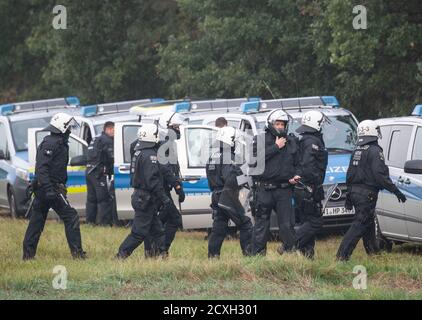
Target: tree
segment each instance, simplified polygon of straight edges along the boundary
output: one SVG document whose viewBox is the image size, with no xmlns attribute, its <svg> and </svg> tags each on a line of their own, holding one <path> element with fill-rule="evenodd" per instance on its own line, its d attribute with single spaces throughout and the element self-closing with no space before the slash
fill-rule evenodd
<svg viewBox="0 0 422 320">
<path fill-rule="evenodd" d="M 181 14 L 186 17 L 186 25 L 183 33 L 170 39 L 168 44 L 160 47 L 161 60 L 159 66 L 160 74 L 168 86 L 173 97 L 188 95 L 198 97 L 270 96 L 269 91 L 264 82 L 268 84 L 276 96 L 312 95 L 331 87 L 321 80 L 326 76 L 325 70 L 315 70 L 316 59 L 310 39 L 309 26 L 314 18 L 306 12 L 306 1 L 300 2 L 289 0 L 273 0 L 265 2 L 232 0 L 179 0 Z"/>
<path fill-rule="evenodd" d="M 340 97 L 343 102 L 362 118 L 376 118 L 382 116 L 409 114 L 412 107 L 422 96 L 421 86 L 417 82 L 417 64 L 422 54 L 422 13 L 418 0 L 402 2 L 379 0 L 363 1 L 359 2 L 368 9 L 368 30 L 355 30 L 352 26 L 354 1 L 350 0 L 321 1 L 321 18 L 315 21 L 312 27 L 314 36 L 314 46 L 318 59 L 318 67 L 323 68 L 330 65 L 335 67 L 334 78 L 336 94 Z"/>
<path fill-rule="evenodd" d="M 32 53 L 38 56 L 48 56 L 48 63 L 43 67 L 42 81 L 32 89 L 33 95 L 60 96 L 72 94 L 80 96 L 83 101 L 92 103 L 160 96 L 166 93 L 154 66 L 158 63 L 157 48 L 159 43 L 165 42 L 170 31 L 177 30 L 177 4 L 170 0 L 131 0 L 123 2 L 96 0 L 87 1 L 73 0 L 62 3 L 67 8 L 68 22 L 68 30 L 54 30 L 51 25 L 53 6 L 40 14 L 38 24 L 27 42 Z"/>
</svg>

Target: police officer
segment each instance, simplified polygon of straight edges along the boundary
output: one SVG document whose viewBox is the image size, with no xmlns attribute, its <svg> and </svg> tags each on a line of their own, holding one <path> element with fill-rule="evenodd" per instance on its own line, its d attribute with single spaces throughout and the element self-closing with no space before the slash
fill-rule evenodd
<svg viewBox="0 0 422 320">
<path fill-rule="evenodd" d="M 158 215 L 159 209 L 166 210 L 172 202 L 165 192 L 163 185 L 163 178 L 160 171 L 157 153 L 157 145 L 159 141 L 158 132 L 158 126 L 155 124 L 144 124 L 138 131 L 138 136 L 139 142 L 135 148 L 131 163 L 131 186 L 135 189 L 131 199 L 135 214 L 131 232 L 121 245 L 118 252 L 117 257 L 123 259 L 127 258 L 145 239 L 151 235 L 156 243 L 159 254 L 165 253 L 166 249 L 164 246 L 164 229 Z"/>
<path fill-rule="evenodd" d="M 382 148 L 378 144 L 378 139 L 381 135 L 379 127 L 375 121 L 369 120 L 365 120 L 360 123 L 358 127 L 358 140 L 356 149 L 352 155 L 347 174 L 346 181 L 348 189 L 346 201 L 346 208 L 349 209 L 355 208 L 355 216 L 354 221 L 345 235 L 337 253 L 337 259 L 341 261 L 345 261 L 349 260 L 360 238 L 363 238 L 364 246 L 366 251 L 369 255 L 377 253 L 378 249 L 375 243 L 375 209 L 379 191 L 385 189 L 396 195 L 399 202 L 405 202 L 407 197 L 395 186 L 389 176 L 389 170 L 385 163 L 383 152 Z"/>
<path fill-rule="evenodd" d="M 98 224 L 104 226 L 111 225 L 117 219 L 114 217 L 115 207 L 114 185 L 112 182 L 114 162 L 114 122 L 105 122 L 102 134 L 93 141 L 88 149 L 88 162 L 86 171 L 87 189 L 86 216 L 87 223 L 96 224 L 98 218 Z"/>
<path fill-rule="evenodd" d="M 314 258 L 315 234 L 320 230 L 323 224 L 321 202 L 324 198 L 324 191 L 322 186 L 325 176 L 328 159 L 328 154 L 323 140 L 323 136 L 321 132 L 324 119 L 324 115 L 318 111 L 309 111 L 304 114 L 302 118 L 302 124 L 296 131 L 302 136 L 299 146 L 300 160 L 298 169 L 300 184 L 296 185 L 294 194 L 295 200 L 295 209 L 301 223 L 300 227 L 296 230 L 297 244 L 297 249 L 305 256 L 311 259 Z"/>
<path fill-rule="evenodd" d="M 69 203 L 66 196 L 67 168 L 69 160 L 69 150 L 68 141 L 71 128 L 76 122 L 72 116 L 64 113 L 57 113 L 52 118 L 49 125 L 45 130 L 51 132 L 43 140 L 37 149 L 35 172 L 34 182 L 33 182 L 35 197 L 32 208 L 32 212 L 27 230 L 23 242 L 23 260 L 29 260 L 35 258 L 37 246 L 47 218 L 48 213 L 51 207 L 55 211 L 64 222 L 66 237 L 71 253 L 74 258 L 79 258 L 84 259 L 86 255 L 82 248 L 78 213 Z"/>
<path fill-rule="evenodd" d="M 265 168 L 262 174 L 254 177 L 255 199 L 255 222 L 253 236 L 253 254 L 266 255 L 266 246 L 270 233 L 270 219 L 272 210 L 276 211 L 279 229 L 279 235 L 283 245 L 278 249 L 279 253 L 286 252 L 290 252 L 295 249 L 294 214 L 292 203 L 293 191 L 293 186 L 296 182 L 297 175 L 298 155 L 298 141 L 296 137 L 287 134 L 289 121 L 289 116 L 282 109 L 278 109 L 271 112 L 267 119 L 265 132 L 254 142 L 262 141 L 264 145 L 264 150 L 261 150 L 260 143 L 255 146 L 258 158 L 260 154 L 265 155 Z"/>
<path fill-rule="evenodd" d="M 160 143 L 158 145 L 158 154 L 160 170 L 164 180 L 164 189 L 167 196 L 171 202 L 166 210 L 160 210 L 159 217 L 165 229 L 165 254 L 167 255 L 176 233 L 178 229 L 183 227 L 182 216 L 174 203 L 170 193 L 173 188 L 179 199 L 179 203 L 183 203 L 185 199 L 185 195 L 180 174 L 180 169 L 178 161 L 176 140 L 180 139 L 180 126 L 186 121 L 185 117 L 178 113 L 174 112 L 166 112 L 160 116 L 158 124 L 159 128 Z M 158 253 L 150 238 L 145 239 L 145 253 L 147 257 L 155 256 Z"/>
<path fill-rule="evenodd" d="M 239 200 L 239 187 L 236 178 L 242 174 L 239 167 L 235 165 L 235 143 L 240 141 L 236 130 L 232 127 L 225 126 L 219 130 L 216 139 L 218 151 L 214 152 L 206 165 L 206 172 L 209 186 L 212 192 L 211 203 L 213 222 L 212 230 L 208 240 L 208 258 L 219 257 L 222 244 L 227 233 L 229 219 L 232 220 L 240 231 L 240 243 L 243 254 L 247 256 L 251 254 L 251 240 L 253 227 L 250 218 L 245 215 L 245 211 Z"/>
<path fill-rule="evenodd" d="M 228 126 L 228 122 L 227 122 L 226 118 L 222 117 L 220 117 L 215 120 L 215 127 L 220 128 L 222 128 Z"/>
</svg>

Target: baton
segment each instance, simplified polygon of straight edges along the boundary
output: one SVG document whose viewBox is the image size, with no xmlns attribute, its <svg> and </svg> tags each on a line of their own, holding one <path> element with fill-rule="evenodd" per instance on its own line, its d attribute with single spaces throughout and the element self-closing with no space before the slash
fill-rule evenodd
<svg viewBox="0 0 422 320">
<path fill-rule="evenodd" d="M 33 191 L 30 195 L 31 200 L 30 201 L 29 205 L 24 217 L 25 217 L 25 219 L 27 218 L 33 206 L 33 205 L 35 198 Z"/>
<path fill-rule="evenodd" d="M 302 187 L 308 192 L 312 194 L 313 192 L 312 188 L 306 185 L 302 182 L 300 180 L 296 180 L 297 184 L 298 184 Z"/>
<path fill-rule="evenodd" d="M 327 188 L 327 193 L 322 206 L 322 212 L 324 212 L 329 200 L 330 200 L 332 195 L 334 191 L 338 186 L 338 183 L 335 184 L 333 184 L 328 190 Z"/>
</svg>

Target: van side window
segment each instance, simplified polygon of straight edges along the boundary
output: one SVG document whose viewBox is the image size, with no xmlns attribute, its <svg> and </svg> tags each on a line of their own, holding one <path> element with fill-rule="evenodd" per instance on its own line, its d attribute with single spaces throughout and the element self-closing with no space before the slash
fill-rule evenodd
<svg viewBox="0 0 422 320">
<path fill-rule="evenodd" d="M 415 139 L 412 156 L 412 160 L 422 160 L 422 127 L 418 127 Z"/>
<path fill-rule="evenodd" d="M 7 145 L 7 140 L 6 129 L 3 123 L 0 123 L 0 137 L 3 137 L 0 140 L 0 150 L 1 150 L 6 154 L 8 150 Z"/>
<path fill-rule="evenodd" d="M 379 139 L 379 144 L 382 148 L 384 153 L 385 158 L 387 158 L 388 148 L 388 144 L 391 132 L 391 126 L 381 126 L 380 129 L 382 137 L 383 138 Z"/>
<path fill-rule="evenodd" d="M 409 144 L 410 139 L 412 131 L 412 126 L 394 126 L 392 130 L 389 149 L 388 153 L 387 164 L 388 165 L 399 168 L 404 168 L 404 164 L 406 160 Z"/>
<path fill-rule="evenodd" d="M 89 144 L 93 141 L 92 136 L 90 128 L 88 124 L 87 123 L 83 123 L 82 132 L 82 138 Z"/>
<path fill-rule="evenodd" d="M 240 121 L 236 120 L 227 119 L 228 125 L 229 126 L 233 127 L 234 128 L 239 129 L 240 123 Z"/>
</svg>

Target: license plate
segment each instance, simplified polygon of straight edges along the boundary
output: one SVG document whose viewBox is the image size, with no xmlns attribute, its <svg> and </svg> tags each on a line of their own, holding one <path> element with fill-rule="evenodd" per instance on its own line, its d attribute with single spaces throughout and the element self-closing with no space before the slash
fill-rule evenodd
<svg viewBox="0 0 422 320">
<path fill-rule="evenodd" d="M 354 209 L 350 210 L 348 210 L 344 207 L 332 207 L 330 208 L 325 208 L 324 214 L 322 215 L 326 216 L 330 216 L 347 215 L 352 215 L 355 213 Z"/>
</svg>

